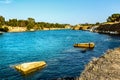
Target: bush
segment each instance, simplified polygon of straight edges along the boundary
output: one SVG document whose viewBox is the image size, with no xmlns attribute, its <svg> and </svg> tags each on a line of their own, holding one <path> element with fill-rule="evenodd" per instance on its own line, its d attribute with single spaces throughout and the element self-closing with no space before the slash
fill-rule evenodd
<svg viewBox="0 0 120 80">
<path fill-rule="evenodd" d="M 6 27 L 2 28 L 0 28 L 0 31 L 4 32 L 8 32 L 10 30 Z"/>
</svg>

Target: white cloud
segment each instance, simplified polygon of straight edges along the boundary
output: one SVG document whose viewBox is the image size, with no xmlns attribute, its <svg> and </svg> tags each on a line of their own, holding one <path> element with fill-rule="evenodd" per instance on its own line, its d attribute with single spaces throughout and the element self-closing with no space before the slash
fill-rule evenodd
<svg viewBox="0 0 120 80">
<path fill-rule="evenodd" d="M 11 0 L 0 0 L 0 3 L 7 4 L 9 4 L 13 1 Z"/>
</svg>

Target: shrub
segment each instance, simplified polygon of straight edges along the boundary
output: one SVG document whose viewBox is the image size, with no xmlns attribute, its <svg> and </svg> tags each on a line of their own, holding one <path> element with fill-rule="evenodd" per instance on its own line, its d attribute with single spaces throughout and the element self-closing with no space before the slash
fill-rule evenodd
<svg viewBox="0 0 120 80">
<path fill-rule="evenodd" d="M 0 28 L 0 31 L 7 32 L 10 30 L 6 27 L 3 28 Z"/>
</svg>

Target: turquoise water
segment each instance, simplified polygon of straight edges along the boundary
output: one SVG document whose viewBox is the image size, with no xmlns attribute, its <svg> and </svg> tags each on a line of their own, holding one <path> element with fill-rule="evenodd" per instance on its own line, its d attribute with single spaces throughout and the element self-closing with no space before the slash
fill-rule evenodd
<svg viewBox="0 0 120 80">
<path fill-rule="evenodd" d="M 75 77 L 79 76 L 82 71 L 84 70 L 84 66 L 94 57 L 98 57 L 102 55 L 108 49 L 112 49 L 116 47 L 120 47 L 120 37 L 116 36 L 105 35 L 96 33 L 93 33 L 85 31 L 64 30 L 56 30 L 54 31 L 41 31 L 31 32 L 11 33 L 5 33 L 2 35 L 0 35 L 0 80 L 38 80 L 42 79 L 44 80 L 49 79 L 53 79 L 63 77 Z M 23 76 L 17 71 L 13 68 L 14 65 L 26 62 L 30 62 L 33 61 L 45 61 L 47 62 L 47 66 L 42 70 L 40 70 L 27 76 Z M 72 46 L 76 43 L 85 42 L 91 42 L 91 41 L 95 43 L 96 45 L 94 49 L 93 50 L 89 50 L 83 53 L 80 48 L 75 48 Z"/>
</svg>

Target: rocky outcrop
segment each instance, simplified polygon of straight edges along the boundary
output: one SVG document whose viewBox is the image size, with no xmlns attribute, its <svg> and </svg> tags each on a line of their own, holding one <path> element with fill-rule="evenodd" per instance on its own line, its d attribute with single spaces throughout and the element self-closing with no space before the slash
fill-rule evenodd
<svg viewBox="0 0 120 80">
<path fill-rule="evenodd" d="M 112 24 L 103 24 L 96 28 L 94 31 L 95 32 L 109 34 L 120 34 L 120 23 L 116 23 Z"/>
<path fill-rule="evenodd" d="M 73 27 L 73 30 L 87 30 L 91 27 L 89 26 L 87 26 L 77 25 Z"/>
<path fill-rule="evenodd" d="M 80 80 L 120 80 L 120 48 L 117 48 L 113 50 L 108 50 L 105 55 L 104 55 L 99 58 L 95 58 L 86 65 L 85 69 L 82 73 L 79 79 Z"/>
<path fill-rule="evenodd" d="M 12 27 L 8 26 L 9 32 L 22 32 L 27 31 L 27 28 L 25 27 Z"/>
<path fill-rule="evenodd" d="M 21 64 L 14 66 L 15 68 L 16 69 L 22 73 L 24 75 L 26 75 L 32 72 L 36 71 L 45 67 L 46 66 L 46 62 L 44 61 L 39 61 L 37 62 L 30 62 Z"/>
</svg>

